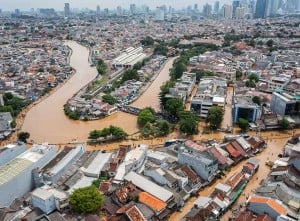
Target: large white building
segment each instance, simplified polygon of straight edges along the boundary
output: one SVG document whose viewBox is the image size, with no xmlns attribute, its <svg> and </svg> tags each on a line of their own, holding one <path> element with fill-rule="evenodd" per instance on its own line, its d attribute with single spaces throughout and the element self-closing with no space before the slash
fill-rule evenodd
<svg viewBox="0 0 300 221">
<path fill-rule="evenodd" d="M 225 105 L 225 100 L 227 87 L 227 83 L 226 79 L 213 77 L 215 78 L 204 78 L 200 81 L 196 94 L 192 97 L 191 102 L 191 106 L 190 108 L 202 118 L 206 118 L 208 113 L 208 110 L 213 106 L 217 106 L 224 107 Z"/>
<path fill-rule="evenodd" d="M 26 147 L 24 143 L 18 143 L 16 144 L 9 144 L 3 147 L 0 147 L 0 166 L 5 164 L 7 163 L 22 153 L 26 151 Z"/>
<path fill-rule="evenodd" d="M 132 150 L 127 153 L 124 160 L 120 165 L 117 170 L 116 175 L 114 178 L 114 183 L 118 183 L 122 181 L 123 181 L 125 175 L 131 171 L 135 171 L 140 168 L 143 164 L 146 158 L 147 154 L 147 149 L 148 149 L 146 145 L 138 145 L 138 147 Z"/>
<path fill-rule="evenodd" d="M 141 61 L 146 58 L 146 54 L 143 53 L 143 48 L 141 47 L 135 48 L 131 47 L 129 48 L 128 48 L 119 56 L 113 60 L 112 65 L 115 68 L 121 67 L 122 68 L 130 68 L 137 63 Z"/>
<path fill-rule="evenodd" d="M 46 185 L 46 186 L 41 187 L 34 190 L 31 197 L 32 203 L 33 206 L 41 209 L 44 213 L 48 214 L 52 212 L 57 209 L 57 210 L 62 211 L 69 206 L 69 197 L 67 193 L 58 190 Z"/>
<path fill-rule="evenodd" d="M 32 170 L 35 168 L 44 166 L 51 160 L 56 156 L 57 151 L 56 146 L 44 145 L 33 145 L 33 147 L 17 157 L 11 161 L 4 165 L 0 166 L 0 207 L 9 206 L 14 199 L 22 196 L 31 190 L 33 187 Z"/>
</svg>

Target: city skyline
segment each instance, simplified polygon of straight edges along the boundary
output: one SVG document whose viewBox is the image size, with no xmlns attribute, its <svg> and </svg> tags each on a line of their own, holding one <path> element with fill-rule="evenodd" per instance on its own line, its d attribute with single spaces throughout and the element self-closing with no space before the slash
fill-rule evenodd
<svg viewBox="0 0 300 221">
<path fill-rule="evenodd" d="M 157 6 L 165 5 L 175 7 L 173 8 L 180 9 L 186 7 L 190 5 L 198 4 L 199 10 L 202 10 L 202 6 L 207 3 L 214 4 L 215 1 L 211 2 L 206 0 L 188 0 L 184 1 L 178 0 L 157 0 L 153 1 L 149 0 L 129 0 L 125 1 L 121 0 L 110 1 L 98 0 L 87 0 L 83 2 L 79 0 L 69 0 L 63 1 L 59 0 L 45 1 L 40 1 L 26 0 L 22 1 L 18 0 L 3 0 L 3 1 L 0 7 L 3 11 L 12 11 L 18 9 L 27 11 L 34 7 L 34 9 L 41 8 L 53 8 L 56 10 L 63 11 L 64 7 L 64 3 L 70 3 L 70 9 L 77 8 L 88 8 L 94 10 L 96 10 L 97 5 L 99 5 L 101 9 L 108 8 L 114 9 L 118 6 L 124 7 L 129 9 L 130 4 L 136 4 L 138 7 L 143 5 L 147 5 L 151 8 L 155 8 Z M 220 0 L 220 4 L 231 4 L 233 0 Z"/>
</svg>

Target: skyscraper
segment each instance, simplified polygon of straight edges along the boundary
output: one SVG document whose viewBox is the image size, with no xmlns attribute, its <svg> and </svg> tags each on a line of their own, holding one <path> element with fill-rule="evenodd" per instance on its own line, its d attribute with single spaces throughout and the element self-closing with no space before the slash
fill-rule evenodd
<svg viewBox="0 0 300 221">
<path fill-rule="evenodd" d="M 255 17 L 258 18 L 264 18 L 266 17 L 267 5 L 267 0 L 257 0 L 255 13 Z"/>
<path fill-rule="evenodd" d="M 101 6 L 97 5 L 96 12 L 97 16 L 100 16 L 100 7 Z"/>
<path fill-rule="evenodd" d="M 222 14 L 225 19 L 232 19 L 232 6 L 230 5 L 224 4 L 222 8 Z"/>
<path fill-rule="evenodd" d="M 240 1 L 238 0 L 233 0 L 232 5 L 232 9 L 233 17 L 236 17 L 236 10 L 239 6 L 240 8 Z"/>
<path fill-rule="evenodd" d="M 219 13 L 220 7 L 220 2 L 218 1 L 217 0 L 214 4 L 214 13 L 217 14 Z"/>
<path fill-rule="evenodd" d="M 206 3 L 203 7 L 203 13 L 204 17 L 210 17 L 211 15 L 212 10 L 212 6 L 210 4 Z"/>
<path fill-rule="evenodd" d="M 267 12 L 266 16 L 272 16 L 276 14 L 279 7 L 279 0 L 267 0 Z"/>
<path fill-rule="evenodd" d="M 70 14 L 70 4 L 69 3 L 65 3 L 64 10 L 64 12 L 65 16 L 69 16 Z"/>
<path fill-rule="evenodd" d="M 164 19 L 164 13 L 165 15 L 164 10 L 162 7 L 157 7 L 156 9 L 155 16 L 155 20 L 158 21 L 163 21 Z"/>
<path fill-rule="evenodd" d="M 132 15 L 136 14 L 136 5 L 134 4 L 130 4 L 130 12 Z"/>
</svg>

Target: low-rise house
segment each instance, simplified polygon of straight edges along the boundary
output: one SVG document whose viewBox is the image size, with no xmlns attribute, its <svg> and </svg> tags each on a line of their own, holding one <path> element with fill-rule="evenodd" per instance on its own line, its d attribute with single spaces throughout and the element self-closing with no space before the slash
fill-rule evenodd
<svg viewBox="0 0 300 221">
<path fill-rule="evenodd" d="M 280 201 L 276 200 L 266 197 L 262 197 L 254 195 L 250 197 L 247 202 L 247 209 L 258 215 L 264 214 L 268 214 L 272 219 L 276 220 L 277 218 L 278 217 L 282 215 L 286 215 L 289 213 L 288 209 L 281 204 Z"/>
<path fill-rule="evenodd" d="M 158 185 L 147 179 L 141 175 L 138 174 L 132 171 L 131 171 L 124 177 L 126 181 L 131 182 L 136 186 L 141 189 L 156 197 L 164 202 L 168 203 L 169 202 L 173 199 L 173 193 Z"/>
<path fill-rule="evenodd" d="M 49 186 L 44 186 L 39 188 L 38 188 L 33 191 L 31 197 L 32 205 L 41 209 L 45 214 L 49 214 L 55 210 L 62 212 L 69 206 L 69 197 L 67 193 L 60 191 Z"/>
<path fill-rule="evenodd" d="M 141 192 L 138 196 L 138 201 L 146 205 L 152 209 L 155 213 L 155 215 L 158 215 L 164 211 L 167 207 L 167 203 L 164 202 L 157 198 L 146 192 Z"/>
</svg>

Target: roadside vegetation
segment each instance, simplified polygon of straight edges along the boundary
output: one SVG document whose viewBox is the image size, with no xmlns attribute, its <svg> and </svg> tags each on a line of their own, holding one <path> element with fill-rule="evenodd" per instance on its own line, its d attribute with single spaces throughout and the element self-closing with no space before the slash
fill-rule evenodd
<svg viewBox="0 0 300 221">
<path fill-rule="evenodd" d="M 106 139 L 110 138 L 113 140 L 118 140 L 123 139 L 128 135 L 122 128 L 114 126 L 110 126 L 106 128 L 101 129 L 103 130 L 94 130 L 89 133 L 89 137 L 87 137 L 91 140 L 96 140 L 100 138 Z"/>
</svg>

